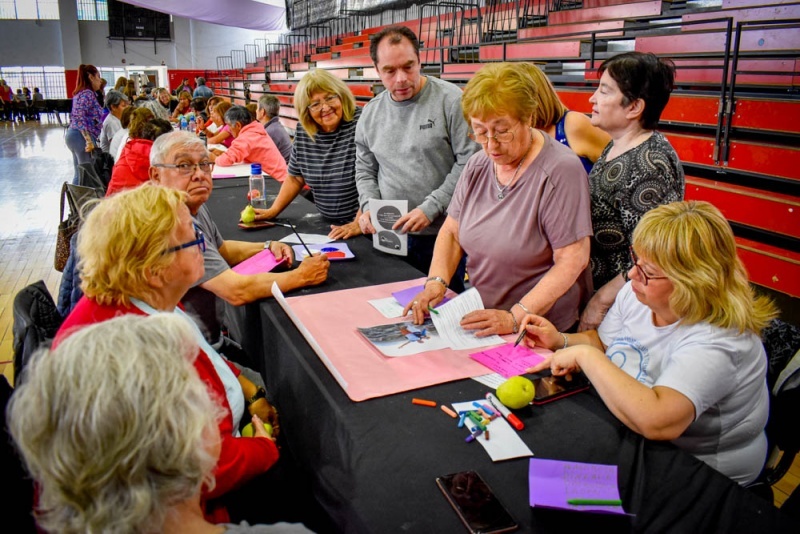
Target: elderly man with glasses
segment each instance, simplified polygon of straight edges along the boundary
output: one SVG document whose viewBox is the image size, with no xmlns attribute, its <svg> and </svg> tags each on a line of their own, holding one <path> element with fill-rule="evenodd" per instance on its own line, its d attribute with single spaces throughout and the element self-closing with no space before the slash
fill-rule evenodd
<svg viewBox="0 0 800 534">
<path fill-rule="evenodd" d="M 224 239 L 205 206 L 213 187 L 211 172 L 214 165 L 202 141 L 192 133 L 177 131 L 159 137 L 153 144 L 150 157 L 150 180 L 164 186 L 187 192 L 187 205 L 203 237 L 205 274 L 187 294 L 183 301 L 187 308 L 200 317 L 207 330 L 206 335 L 211 344 L 220 342 L 221 327 L 216 314 L 216 296 L 234 305 L 240 305 L 272 296 L 272 283 L 276 281 L 283 293 L 297 288 L 323 283 L 326 279 L 330 263 L 325 255 L 307 258 L 295 269 L 286 272 L 242 275 L 235 272 L 230 268 L 268 247 L 278 260 L 285 258 L 290 267 L 294 261 L 290 246 L 279 242 L 253 243 Z"/>
</svg>

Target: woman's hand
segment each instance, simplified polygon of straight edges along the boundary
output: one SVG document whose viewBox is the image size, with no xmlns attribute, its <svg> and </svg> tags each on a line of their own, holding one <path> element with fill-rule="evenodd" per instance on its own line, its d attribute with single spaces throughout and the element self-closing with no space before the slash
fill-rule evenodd
<svg viewBox="0 0 800 534">
<path fill-rule="evenodd" d="M 276 439 L 279 431 L 279 422 L 277 410 L 264 398 L 260 398 L 248 406 L 249 413 L 256 419 L 257 417 L 263 428 L 263 421 L 268 423 L 273 427 L 272 437 Z M 258 428 L 259 425 L 254 424 L 254 428 Z"/>
<path fill-rule="evenodd" d="M 552 323 L 543 317 L 532 314 L 526 314 L 520 323 L 520 329 L 524 328 L 527 333 L 525 340 L 529 347 L 541 346 L 550 350 L 555 350 L 564 346 L 564 339 L 562 335 Z"/>
<path fill-rule="evenodd" d="M 422 292 L 418 293 L 412 300 L 403 310 L 403 316 L 407 315 L 410 310 L 412 313 L 413 323 L 418 325 L 423 323 L 428 313 L 428 306 L 432 307 L 442 301 L 445 295 L 446 290 L 443 284 L 436 282 L 426 284 Z"/>
<path fill-rule="evenodd" d="M 476 337 L 485 337 L 491 335 L 500 335 L 513 333 L 515 322 L 512 313 L 506 310 L 489 309 L 487 310 L 476 310 L 465 315 L 460 322 L 461 327 L 467 330 L 477 330 L 475 333 Z"/>
<path fill-rule="evenodd" d="M 290 246 L 285 243 L 278 241 L 271 241 L 269 249 L 278 261 L 285 259 L 287 267 L 292 267 L 294 258 L 293 250 Z"/>
<path fill-rule="evenodd" d="M 253 437 L 258 438 L 264 438 L 272 440 L 274 442 L 277 438 L 277 426 L 272 425 L 272 434 L 269 433 L 265 427 L 264 421 L 257 415 L 251 415 L 251 421 L 253 425 L 254 433 Z"/>
<path fill-rule="evenodd" d="M 331 230 L 327 237 L 333 239 L 346 239 L 357 236 L 362 235 L 362 230 L 357 220 L 341 226 L 333 225 L 330 226 Z"/>
<path fill-rule="evenodd" d="M 277 213 L 276 215 L 271 208 L 264 209 L 256 208 L 255 211 L 255 221 L 271 220 L 277 217 Z"/>
<path fill-rule="evenodd" d="M 587 351 L 591 351 L 600 352 L 594 348 L 587 345 L 579 345 L 556 351 L 550 360 L 550 367 L 552 375 L 556 376 L 560 376 L 569 375 L 573 373 L 580 372 L 581 368 L 577 360 L 580 355 Z M 568 381 L 571 378 L 567 377 Z"/>
</svg>

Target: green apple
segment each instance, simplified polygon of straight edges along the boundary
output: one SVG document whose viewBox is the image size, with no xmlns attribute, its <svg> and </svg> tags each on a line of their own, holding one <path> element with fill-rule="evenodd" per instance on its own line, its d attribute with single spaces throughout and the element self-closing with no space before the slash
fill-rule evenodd
<svg viewBox="0 0 800 534">
<path fill-rule="evenodd" d="M 251 422 L 246 425 L 242 430 L 241 435 L 244 437 L 253 437 L 255 434 L 253 423 Z M 272 437 L 273 429 L 272 425 L 268 423 L 264 423 L 264 426 L 268 434 Z"/>
<path fill-rule="evenodd" d="M 535 393 L 535 387 L 531 380 L 522 376 L 515 376 L 510 378 L 496 388 L 496 396 L 504 405 L 512 409 L 518 409 L 527 405 L 533 400 Z"/>
<path fill-rule="evenodd" d="M 252 205 L 248 205 L 240 214 L 241 222 L 248 224 L 255 221 L 255 210 Z"/>
</svg>

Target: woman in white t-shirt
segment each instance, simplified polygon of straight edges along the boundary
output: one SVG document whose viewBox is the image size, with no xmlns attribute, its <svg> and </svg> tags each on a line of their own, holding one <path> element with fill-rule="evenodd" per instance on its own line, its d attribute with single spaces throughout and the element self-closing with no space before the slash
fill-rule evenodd
<svg viewBox="0 0 800 534">
<path fill-rule="evenodd" d="M 530 371 L 537 372 L 549 367 L 556 376 L 583 370 L 609 409 L 629 428 L 652 440 L 669 440 L 743 485 L 756 479 L 763 466 L 768 448 L 764 431 L 768 416 L 769 402 L 766 381 L 767 359 L 758 334 L 775 314 L 775 307 L 767 298 L 755 296 L 736 250 L 732 229 L 719 211 L 708 202 L 675 202 L 651 210 L 640 221 L 633 234 L 631 254 L 633 266 L 627 273 L 629 279 L 598 329 L 575 334 L 562 334 L 544 318 L 532 315 L 525 318 L 528 344 L 543 346 L 556 351 L 550 359 Z"/>
</svg>

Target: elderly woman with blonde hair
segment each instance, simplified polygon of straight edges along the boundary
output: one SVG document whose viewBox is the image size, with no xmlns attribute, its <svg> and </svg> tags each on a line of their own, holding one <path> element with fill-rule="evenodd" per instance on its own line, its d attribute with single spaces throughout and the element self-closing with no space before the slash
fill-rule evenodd
<svg viewBox="0 0 800 534">
<path fill-rule="evenodd" d="M 517 63 L 497 63 L 483 66 L 465 87 L 462 99 L 463 113 L 471 127 L 470 137 L 484 148 L 470 158 L 459 180 L 447 211 L 448 215 L 438 235 L 425 289 L 414 298 L 405 311 L 412 310 L 415 324 L 421 324 L 429 305 L 436 305 L 444 298 L 446 288 L 462 256 L 466 254 L 470 283 L 478 290 L 486 309 L 469 313 L 461 320 L 461 326 L 479 336 L 517 332 L 521 319 L 528 313 L 543 314 L 565 331 L 577 324 L 580 303 L 587 297 L 592 285 L 586 270 L 589 262 L 589 238 L 592 233 L 587 175 L 576 154 L 534 126 L 538 116 L 537 95 L 539 85 L 525 66 Z"/>
<path fill-rule="evenodd" d="M 323 69 L 315 69 L 304 76 L 298 84 L 294 96 L 294 105 L 301 127 L 297 129 L 288 166 L 288 177 L 283 183 L 276 199 L 268 209 L 256 211 L 256 220 L 266 220 L 276 218 L 307 185 L 311 189 L 317 209 L 327 221 L 331 222 L 329 237 L 333 239 L 345 239 L 362 234 L 357 218 L 359 214 L 358 193 L 355 183 L 355 129 L 362 110 L 356 106 L 354 97 L 343 81 Z"/>
<path fill-rule="evenodd" d="M 187 317 L 178 304 L 183 296 L 204 273 L 203 253 L 205 249 L 205 237 L 195 226 L 185 202 L 185 193 L 154 185 L 146 184 L 138 188 L 122 192 L 98 202 L 84 222 L 78 237 L 79 268 L 84 295 L 62 325 L 54 341 L 55 347 L 83 327 L 125 314 L 150 315 L 165 312 Z M 277 433 L 277 420 L 274 408 L 267 402 L 265 392 L 241 374 L 239 370 L 209 345 L 198 328 L 192 323 L 196 343 L 199 347 L 195 367 L 226 416 L 219 421 L 221 452 L 215 469 L 216 487 L 204 489 L 203 497 L 207 513 L 218 519 L 228 518 L 225 508 L 205 501 L 221 496 L 246 481 L 268 470 L 278 460 L 278 449 L 261 420 L 270 421 Z M 256 429 L 256 438 L 242 438 L 239 434 L 240 421 L 248 412 Z"/>
<path fill-rule="evenodd" d="M 692 201 L 663 205 L 645 213 L 633 233 L 629 277 L 598 329 L 565 335 L 547 320 L 534 315 L 525 319 L 529 343 L 557 351 L 531 373 L 550 368 L 555 376 L 583 370 L 609 409 L 629 428 L 649 439 L 669 440 L 743 485 L 753 481 L 760 473 L 766 459 L 767 443 L 764 431 L 768 416 L 769 398 L 766 382 L 767 359 L 758 334 L 777 313 L 768 298 L 755 296 L 736 250 L 732 229 L 719 211 L 709 203 Z"/>
<path fill-rule="evenodd" d="M 220 453 L 219 421 L 227 414 L 211 397 L 193 365 L 199 351 L 190 322 L 172 313 L 147 317 L 124 315 L 82 329 L 52 351 L 39 351 L 28 365 L 8 407 L 9 429 L 40 491 L 36 516 L 39 526 L 50 532 L 159 532 L 167 534 L 183 532 L 267 532 L 263 526 L 213 525 L 204 518 L 201 503 L 202 487 L 214 487 L 213 470 Z M 281 525 L 290 529 L 279 532 L 307 532 L 302 526 Z"/>
</svg>

